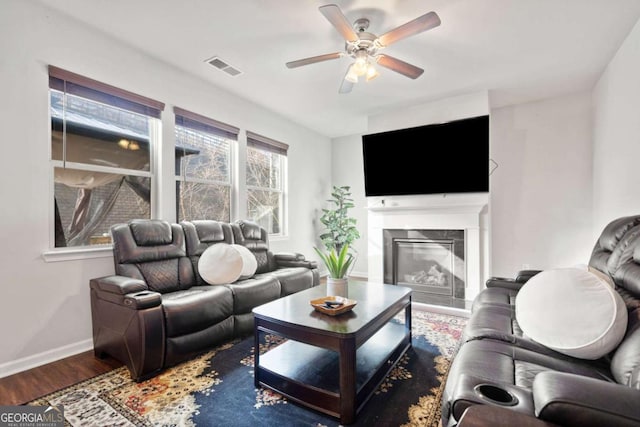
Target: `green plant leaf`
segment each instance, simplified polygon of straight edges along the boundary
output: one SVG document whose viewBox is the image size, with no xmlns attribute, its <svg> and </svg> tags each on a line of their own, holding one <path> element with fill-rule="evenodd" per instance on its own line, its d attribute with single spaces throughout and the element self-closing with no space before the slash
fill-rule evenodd
<svg viewBox="0 0 640 427">
<path fill-rule="evenodd" d="M 344 278 L 354 258 L 349 252 L 349 245 L 344 245 L 338 254 L 333 247 L 327 254 L 316 247 L 313 248 L 320 257 L 327 268 L 330 277 L 335 278 Z"/>
<path fill-rule="evenodd" d="M 327 200 L 336 209 L 322 209 L 322 213 L 320 220 L 325 229 L 319 237 L 328 252 L 334 249 L 340 252 L 345 244 L 350 245 L 361 236 L 356 227 L 356 219 L 349 217 L 348 213 L 350 209 L 355 207 L 350 191 L 351 186 L 332 186 L 331 194 L 332 198 Z M 353 261 L 344 260 L 344 263 Z M 331 256 L 330 252 L 325 255 Z M 339 258 L 339 254 L 335 255 Z"/>
</svg>

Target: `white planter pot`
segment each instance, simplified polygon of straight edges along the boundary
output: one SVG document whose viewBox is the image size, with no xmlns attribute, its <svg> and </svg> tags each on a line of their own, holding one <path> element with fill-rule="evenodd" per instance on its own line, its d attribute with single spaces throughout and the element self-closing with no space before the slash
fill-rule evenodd
<svg viewBox="0 0 640 427">
<path fill-rule="evenodd" d="M 345 278 L 337 279 L 329 277 L 327 279 L 327 296 L 335 296 L 348 297 L 348 280 Z"/>
</svg>

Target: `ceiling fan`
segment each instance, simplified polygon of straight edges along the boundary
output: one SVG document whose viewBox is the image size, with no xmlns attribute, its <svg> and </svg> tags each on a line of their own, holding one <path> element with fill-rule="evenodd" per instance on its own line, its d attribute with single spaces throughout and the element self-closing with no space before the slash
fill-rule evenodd
<svg viewBox="0 0 640 427">
<path fill-rule="evenodd" d="M 388 55 L 379 52 L 392 44 L 406 38 L 439 26 L 441 22 L 439 16 L 434 12 L 430 12 L 385 33 L 379 37 L 366 31 L 369 26 L 369 20 L 365 18 L 357 19 L 352 26 L 338 6 L 334 4 L 330 4 L 319 7 L 320 11 L 331 24 L 335 27 L 345 40 L 345 51 L 315 56 L 285 63 L 288 68 L 293 68 L 348 56 L 356 60 L 349 66 L 338 93 L 347 93 L 351 91 L 358 78 L 364 76 L 368 82 L 378 76 L 374 63 L 413 79 L 418 78 L 424 71 L 423 69 Z"/>
</svg>

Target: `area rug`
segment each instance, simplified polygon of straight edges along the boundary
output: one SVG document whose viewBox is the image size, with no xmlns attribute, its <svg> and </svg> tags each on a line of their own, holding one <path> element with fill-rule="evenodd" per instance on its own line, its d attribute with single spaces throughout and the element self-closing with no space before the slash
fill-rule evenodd
<svg viewBox="0 0 640 427">
<path fill-rule="evenodd" d="M 137 383 L 132 381 L 125 366 L 33 401 L 29 405 L 63 405 L 66 424 L 73 426 L 234 426 L 339 426 L 339 420 L 296 404 L 274 392 L 262 388 L 255 389 L 253 379 L 253 338 L 245 338 L 221 346 L 192 360 L 169 369 L 148 381 Z M 465 318 L 414 310 L 412 317 L 412 347 L 383 382 L 359 414 L 355 426 L 438 426 L 440 422 L 440 404 L 443 387 L 452 358 L 457 350 L 462 332 L 467 322 Z M 261 352 L 280 344 L 283 339 L 268 335 L 266 340 L 260 347 Z"/>
</svg>

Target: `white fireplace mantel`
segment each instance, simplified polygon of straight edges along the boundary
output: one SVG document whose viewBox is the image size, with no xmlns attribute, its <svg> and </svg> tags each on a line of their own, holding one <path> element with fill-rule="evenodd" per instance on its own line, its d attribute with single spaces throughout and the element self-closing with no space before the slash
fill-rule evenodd
<svg viewBox="0 0 640 427">
<path fill-rule="evenodd" d="M 484 209 L 486 205 L 479 205 L 469 204 L 471 205 L 429 206 L 428 207 L 422 206 L 413 206 L 395 205 L 389 206 L 385 205 L 381 206 L 368 206 L 367 209 L 370 212 L 381 212 L 385 213 L 402 212 L 413 211 L 422 212 L 426 210 L 433 212 L 438 212 L 442 214 L 450 213 L 453 214 L 463 214 L 467 213 L 474 214 L 479 214 Z"/>
<path fill-rule="evenodd" d="M 469 194 L 385 197 L 371 197 L 367 198 L 368 224 L 368 276 L 370 281 L 383 282 L 383 229 L 460 229 L 465 231 L 465 255 L 466 273 L 465 300 L 473 300 L 484 284 L 488 270 L 488 239 L 487 220 L 488 194 L 484 193 Z"/>
<path fill-rule="evenodd" d="M 469 193 L 465 194 L 455 194 L 433 195 L 413 196 L 367 197 L 367 210 L 371 212 L 417 210 L 422 211 L 426 210 L 431 211 L 438 210 L 455 213 L 473 212 L 478 213 L 487 207 L 488 201 L 488 193 Z"/>
</svg>

